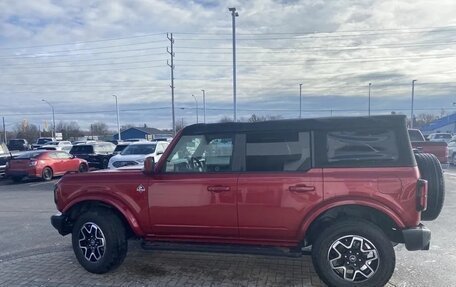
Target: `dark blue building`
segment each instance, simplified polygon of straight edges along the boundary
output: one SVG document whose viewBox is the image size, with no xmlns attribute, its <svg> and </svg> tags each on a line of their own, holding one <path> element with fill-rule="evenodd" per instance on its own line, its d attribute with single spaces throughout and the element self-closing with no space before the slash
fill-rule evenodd
<svg viewBox="0 0 456 287">
<path fill-rule="evenodd" d="M 165 137 L 169 137 L 171 133 L 164 132 L 160 130 L 155 128 L 141 127 L 132 127 L 121 131 L 121 140 L 136 139 L 144 139 L 151 140 L 157 138 Z M 113 140 L 117 140 L 118 139 L 118 135 L 117 133 L 113 135 Z"/>
</svg>

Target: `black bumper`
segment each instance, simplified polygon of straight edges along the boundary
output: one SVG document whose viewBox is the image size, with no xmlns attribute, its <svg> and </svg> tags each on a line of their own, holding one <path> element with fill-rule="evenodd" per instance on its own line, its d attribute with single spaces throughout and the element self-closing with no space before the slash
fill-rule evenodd
<svg viewBox="0 0 456 287">
<path fill-rule="evenodd" d="M 404 239 L 405 247 L 406 245 L 407 250 L 411 251 L 422 250 L 429 250 L 431 237 L 431 231 L 424 226 L 425 225 L 420 224 L 418 227 L 407 229 L 402 230 L 402 234 Z"/>
<path fill-rule="evenodd" d="M 63 235 L 63 236 L 68 234 L 71 233 L 72 228 L 72 224 L 69 221 L 67 216 L 63 214 L 59 214 L 55 215 L 52 215 L 51 218 L 51 223 L 54 228 L 59 232 L 59 234 Z"/>
</svg>

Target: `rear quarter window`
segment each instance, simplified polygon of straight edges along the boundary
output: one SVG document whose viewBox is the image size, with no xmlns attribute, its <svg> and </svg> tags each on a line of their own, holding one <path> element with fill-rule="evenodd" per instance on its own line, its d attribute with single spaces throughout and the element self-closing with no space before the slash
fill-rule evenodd
<svg viewBox="0 0 456 287">
<path fill-rule="evenodd" d="M 400 165 L 400 147 L 394 130 L 384 129 L 363 129 L 359 130 L 333 131 L 319 132 L 316 155 L 318 165 L 330 167 L 364 167 L 387 166 L 395 166 Z"/>
</svg>

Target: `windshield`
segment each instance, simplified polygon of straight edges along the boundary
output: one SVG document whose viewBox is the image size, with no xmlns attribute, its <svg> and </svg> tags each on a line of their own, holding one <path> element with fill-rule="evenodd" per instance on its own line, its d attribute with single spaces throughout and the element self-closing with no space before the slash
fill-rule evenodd
<svg viewBox="0 0 456 287">
<path fill-rule="evenodd" d="M 20 145 L 24 144 L 24 140 L 16 139 L 14 140 L 10 140 L 9 143 L 11 145 Z"/>
<path fill-rule="evenodd" d="M 47 142 L 46 145 L 57 145 L 60 143 L 58 142 Z"/>
<path fill-rule="evenodd" d="M 121 155 L 143 155 L 150 154 L 154 152 L 156 147 L 156 144 L 143 144 L 139 145 L 130 145 L 125 148 L 121 153 Z"/>
<path fill-rule="evenodd" d="M 120 144 L 118 145 L 117 145 L 114 151 L 114 153 L 119 153 L 125 149 L 128 145 Z"/>
<path fill-rule="evenodd" d="M 52 141 L 51 139 L 41 138 L 37 140 L 37 144 L 42 144 L 47 143 Z"/>
<path fill-rule="evenodd" d="M 435 138 L 438 139 L 451 139 L 452 136 L 449 134 L 436 134 Z"/>
<path fill-rule="evenodd" d="M 418 130 L 409 130 L 408 133 L 409 133 L 410 141 L 424 141 L 424 139 L 421 134 Z"/>
<path fill-rule="evenodd" d="M 43 150 L 36 150 L 38 151 L 33 151 L 22 153 L 18 156 L 14 158 L 16 159 L 26 159 L 35 158 L 39 156 L 40 155 L 46 151 Z"/>
<path fill-rule="evenodd" d="M 70 152 L 72 154 L 89 154 L 93 153 L 93 149 L 94 150 L 92 145 L 76 145 L 78 146 L 73 146 Z"/>
</svg>

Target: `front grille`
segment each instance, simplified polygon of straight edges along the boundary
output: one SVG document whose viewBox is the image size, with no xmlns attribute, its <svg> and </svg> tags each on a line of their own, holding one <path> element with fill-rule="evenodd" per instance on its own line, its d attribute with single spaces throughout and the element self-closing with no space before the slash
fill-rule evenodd
<svg viewBox="0 0 456 287">
<path fill-rule="evenodd" d="M 127 166 L 137 165 L 138 163 L 134 161 L 115 161 L 114 163 L 113 161 L 113 166 L 117 168 Z"/>
</svg>

